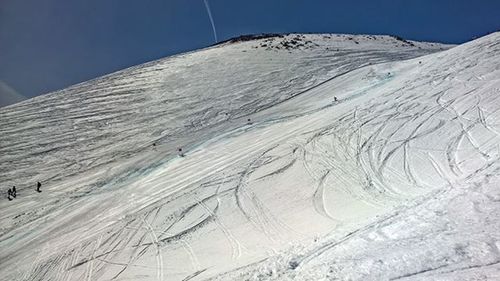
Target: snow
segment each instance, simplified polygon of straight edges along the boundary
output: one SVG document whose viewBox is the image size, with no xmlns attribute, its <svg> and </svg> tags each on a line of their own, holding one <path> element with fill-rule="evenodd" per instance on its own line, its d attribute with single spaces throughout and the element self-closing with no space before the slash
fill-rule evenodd
<svg viewBox="0 0 500 281">
<path fill-rule="evenodd" d="M 500 112 L 500 33 L 496 33 L 456 47 L 438 44 L 406 41 L 386 36 L 313 34 L 287 36 L 221 44 L 207 49 L 155 61 L 0 109 L 0 183 L 18 188 L 18 197 L 14 201 L 0 200 L 0 276 L 6 280 L 415 280 L 427 279 L 454 280 L 500 279 L 500 203 Z M 42 182 L 42 193 L 33 192 L 37 180 Z M 177 157 L 177 148 L 182 147 L 186 157 Z"/>
</svg>

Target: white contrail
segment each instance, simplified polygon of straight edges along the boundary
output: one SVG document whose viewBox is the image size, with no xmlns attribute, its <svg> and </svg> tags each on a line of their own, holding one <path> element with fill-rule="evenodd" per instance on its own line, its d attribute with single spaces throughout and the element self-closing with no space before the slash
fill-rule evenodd
<svg viewBox="0 0 500 281">
<path fill-rule="evenodd" d="M 207 10 L 208 16 L 209 14 L 210 21 L 212 25 L 215 41 L 217 43 L 218 43 L 217 34 L 214 21 L 212 15 L 209 4 L 208 5 L 208 0 L 204 0 L 205 5 Z"/>
</svg>

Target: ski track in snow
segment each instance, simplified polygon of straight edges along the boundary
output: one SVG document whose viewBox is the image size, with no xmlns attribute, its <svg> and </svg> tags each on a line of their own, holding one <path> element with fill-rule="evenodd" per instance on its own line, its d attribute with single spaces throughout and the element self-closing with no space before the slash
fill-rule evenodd
<svg viewBox="0 0 500 281">
<path fill-rule="evenodd" d="M 417 280 L 424 279 L 469 280 L 499 278 L 500 244 L 498 211 L 500 175 L 500 79 L 500 33 L 496 33 L 457 47 L 402 41 L 384 36 L 296 35 L 225 44 L 144 64 L 8 107 L 0 109 L 0 181 L 19 190 L 15 201 L 1 201 L 0 280 L 320 280 Z M 32 184 L 42 180 L 42 193 L 34 194 Z M 177 147 L 183 147 L 184 157 L 176 156 Z"/>
</svg>

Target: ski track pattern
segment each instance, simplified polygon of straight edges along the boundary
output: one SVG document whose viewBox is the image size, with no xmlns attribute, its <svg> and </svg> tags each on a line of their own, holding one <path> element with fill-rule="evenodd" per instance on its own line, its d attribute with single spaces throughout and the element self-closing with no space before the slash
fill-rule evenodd
<svg viewBox="0 0 500 281">
<path fill-rule="evenodd" d="M 499 135 L 492 124 L 500 118 L 498 114 L 498 66 L 488 80 L 474 74 L 474 82 L 456 77 L 466 77 L 478 69 L 482 56 L 472 58 L 468 57 L 463 64 L 454 59 L 445 61 L 445 65 L 406 85 L 390 88 L 382 94 L 389 99 L 366 101 L 365 105 L 357 105 L 351 112 L 332 120 L 332 124 L 310 132 L 309 137 L 300 148 L 304 172 L 319 183 L 327 177 L 330 185 L 316 189 L 314 196 L 317 213 L 325 214 L 322 198 L 327 187 L 355 195 L 358 201 L 375 206 L 395 202 L 393 211 L 363 226 L 344 233 L 340 231 L 317 245 L 309 245 L 296 251 L 292 251 L 216 276 L 214 280 L 229 280 L 235 277 L 254 280 L 336 280 L 340 279 L 357 280 L 480 280 L 497 280 L 500 256 L 498 248 L 500 237 L 495 229 L 499 227 L 497 186 L 500 181 L 500 153 L 498 149 Z M 487 59 L 499 60 L 500 44 L 488 44 L 498 39 L 497 33 L 475 45 L 462 46 L 488 52 Z M 352 182 L 359 182 L 359 189 L 343 190 L 345 176 Z M 449 81 L 462 81 L 462 85 L 449 88 Z M 397 204 L 401 200 L 406 200 L 404 205 Z M 433 170 L 421 171 L 430 166 Z M 404 126 L 399 120 L 405 120 Z"/>
<path fill-rule="evenodd" d="M 391 88 L 383 86 L 399 76 L 377 68 L 377 64 L 412 58 L 425 52 L 390 52 L 353 51 L 344 53 L 341 59 L 315 67 L 311 60 L 324 61 L 325 57 L 304 58 L 296 64 L 307 69 L 304 75 L 271 89 L 281 93 L 277 99 L 268 93 L 249 97 L 244 95 L 262 90 L 265 85 L 258 85 L 257 78 L 238 82 L 246 87 L 239 91 L 237 86 L 221 85 L 222 90 L 231 93 L 208 105 L 203 102 L 192 104 L 184 100 L 206 100 L 194 93 L 162 95 L 159 101 L 141 95 L 149 91 L 155 94 L 163 90 L 166 82 L 155 79 L 157 73 L 171 68 L 169 61 L 159 61 L 101 78 L 91 83 L 84 83 L 58 93 L 1 111 L 0 141 L 13 145 L 0 147 L 4 157 L 1 179 L 11 183 L 15 177 L 24 177 L 28 183 L 43 174 L 45 179 L 65 184 L 65 179 L 84 173 L 92 173 L 128 158 L 144 164 L 141 154 L 150 155 L 151 143 L 158 142 L 158 149 L 165 149 L 162 157 L 145 166 L 137 165 L 109 170 L 108 178 L 92 177 L 90 183 L 80 184 L 70 191 L 50 190 L 57 195 L 32 212 L 20 215 L 26 228 L 42 225 L 44 218 L 53 218 L 74 207 L 110 190 L 126 194 L 118 188 L 130 180 L 154 173 L 158 167 L 173 166 L 185 160 L 184 170 L 173 170 L 167 177 L 178 180 L 176 184 L 162 189 L 154 185 L 151 194 L 141 193 L 127 214 L 108 224 L 89 224 L 98 227 L 95 232 L 84 231 L 47 256 L 41 248 L 30 268 L 11 280 L 117 280 L 130 276 L 132 269 L 148 269 L 145 280 L 170 280 L 169 254 L 181 248 L 189 265 L 178 280 L 197 280 L 210 276 L 211 261 L 199 259 L 196 239 L 213 231 L 227 243 L 228 251 L 220 254 L 237 265 L 249 251 L 237 226 L 247 226 L 267 239 L 270 245 L 284 245 L 290 237 L 301 237 L 300 231 L 285 218 L 274 212 L 256 184 L 286 177 L 297 167 L 302 167 L 304 177 L 314 183 L 309 202 L 317 214 L 335 223 L 340 222 L 327 199 L 336 192 L 373 209 L 394 208 L 394 212 L 302 253 L 296 260 L 298 269 L 306 268 L 339 246 L 393 224 L 405 213 L 410 213 L 438 197 L 443 197 L 461 182 L 491 175 L 498 166 L 499 155 L 494 155 L 500 136 L 494 124 L 500 119 L 488 106 L 493 100 L 487 91 L 466 88 L 451 92 L 446 83 L 468 68 L 453 64 L 445 74 L 434 71 L 414 82 Z M 325 125 L 299 127 L 281 136 L 253 141 L 227 155 L 213 155 L 197 162 L 188 162 L 190 152 L 201 148 L 203 138 L 213 139 L 214 143 L 303 118 L 344 106 L 352 101 L 358 104 L 350 111 L 332 116 Z M 271 115 L 273 108 L 285 107 L 314 90 L 322 94 L 323 88 L 365 69 L 373 82 L 368 89 L 354 90 L 351 96 L 332 104 L 306 110 L 299 107 L 282 116 Z M 397 280 L 434 272 L 451 272 L 450 265 L 437 266 L 392 277 Z M 424 161 L 443 183 L 437 187 L 418 169 Z M 20 222 L 1 229 L 0 242 L 4 243 L 22 227 Z M 36 149 L 22 154 L 32 140 L 34 132 L 45 136 Z M 246 117 L 269 111 L 271 118 L 245 124 Z M 175 158 L 172 151 L 180 144 L 188 146 L 186 158 Z M 62 121 L 67 121 L 53 138 L 45 128 Z M 383 94 L 358 102 L 359 96 L 383 87 Z M 140 103 L 140 107 L 130 111 L 117 110 L 116 105 Z M 36 172 L 28 170 L 26 161 L 45 163 L 48 168 L 35 167 Z M 425 147 L 431 139 L 440 139 L 440 147 Z M 76 94 L 83 91 L 93 94 L 87 102 Z M 170 104 L 173 112 L 167 113 L 158 104 Z M 100 223 L 113 215 L 105 214 L 94 218 Z M 149 137 L 136 141 L 126 141 L 144 133 Z M 237 223 L 228 219 L 228 212 L 241 218 Z M 61 120 L 50 120 L 55 111 L 61 114 Z M 264 75 L 277 76 L 279 71 L 271 69 Z M 321 81 L 312 79 L 317 72 L 324 74 Z M 235 98 L 236 102 L 226 109 L 226 100 Z M 6 117 L 18 113 L 18 122 Z M 19 194 L 31 187 L 21 184 Z M 140 78 L 134 81 L 125 78 L 132 74 Z M 98 103 L 103 109 L 99 112 L 91 103 Z M 267 246 L 266 251 L 278 252 L 273 246 Z M 13 135 L 22 140 L 14 145 Z M 10 256 L 1 256 L 0 261 L 7 261 Z M 29 104 L 40 107 L 36 113 Z M 111 126 L 116 134 L 105 132 Z M 151 120 L 162 120 L 149 127 Z M 466 159 L 481 159 L 471 164 Z M 483 266 L 495 266 L 498 262 L 492 262 Z M 156 267 L 146 263 L 156 261 Z M 63 92 L 67 98 L 58 99 Z M 411 201 L 406 208 L 400 205 Z M 468 264 L 463 270 L 475 267 Z M 421 93 L 422 87 L 430 91 Z"/>
</svg>

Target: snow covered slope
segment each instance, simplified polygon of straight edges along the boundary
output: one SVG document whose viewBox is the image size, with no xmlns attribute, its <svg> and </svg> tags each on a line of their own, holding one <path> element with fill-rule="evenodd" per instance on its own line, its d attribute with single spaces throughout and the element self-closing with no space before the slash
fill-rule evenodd
<svg viewBox="0 0 500 281">
<path fill-rule="evenodd" d="M 234 280 L 331 279 L 402 279 L 498 277 L 499 241 L 500 121 L 500 33 L 453 48 L 437 44 L 412 42 L 386 36 L 292 35 L 231 43 L 138 66 L 63 90 L 0 109 L 0 183 L 18 186 L 18 199 L 0 201 L 0 276 L 6 280 L 196 280 L 210 278 Z M 41 195 L 32 191 L 37 179 L 44 183 Z M 176 157 L 177 146 L 183 147 L 186 157 Z"/>
</svg>

